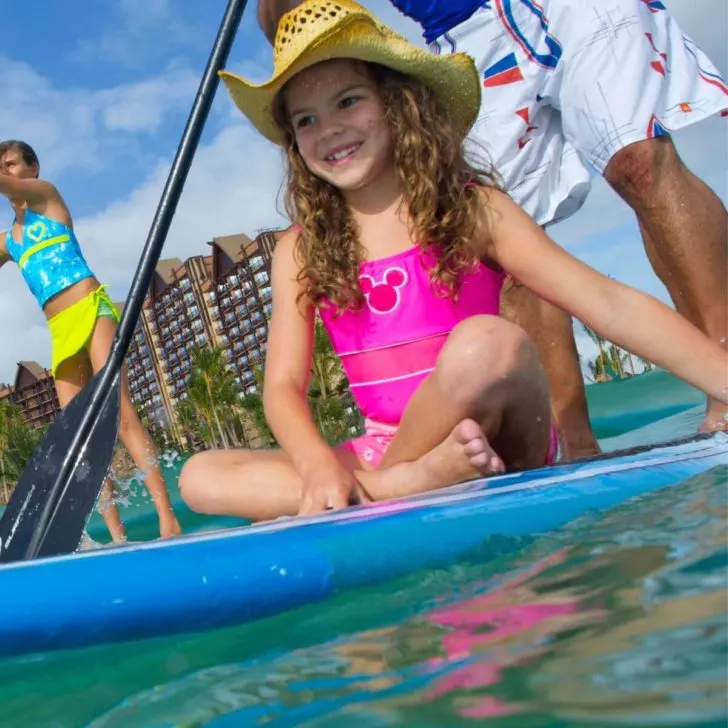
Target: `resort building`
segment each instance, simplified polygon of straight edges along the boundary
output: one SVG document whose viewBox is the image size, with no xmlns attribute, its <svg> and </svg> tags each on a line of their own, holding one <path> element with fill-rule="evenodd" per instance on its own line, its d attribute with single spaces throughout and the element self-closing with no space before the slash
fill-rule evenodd
<svg viewBox="0 0 728 728">
<path fill-rule="evenodd" d="M 212 284 L 209 296 L 213 304 L 214 331 L 222 348 L 226 350 L 238 384 L 245 395 L 256 391 L 253 368 L 263 363 L 267 342 L 267 325 L 271 311 L 270 263 L 277 233 L 265 232 L 253 240 L 244 235 L 239 235 L 216 238 L 210 242 L 212 263 Z"/>
<path fill-rule="evenodd" d="M 247 394 L 257 391 L 252 367 L 263 362 L 267 341 L 267 324 L 271 310 L 270 265 L 273 249 L 282 231 L 262 231 L 254 240 L 243 234 L 215 238 L 209 242 L 210 254 L 191 257 L 184 261 L 177 258 L 161 260 L 158 264 L 130 348 L 127 360 L 131 397 L 138 409 L 145 415 L 149 425 L 176 431 L 174 407 L 184 397 L 190 373 L 190 354 L 194 348 L 207 345 L 221 348 L 226 354 L 241 392 Z"/>
<path fill-rule="evenodd" d="M 50 424 L 60 410 L 60 406 L 54 382 L 50 370 L 44 368 L 35 361 L 22 361 L 18 364 L 13 384 L 0 384 L 0 400 L 7 398 L 20 408 L 26 421 L 33 427 L 38 428 Z"/>
</svg>

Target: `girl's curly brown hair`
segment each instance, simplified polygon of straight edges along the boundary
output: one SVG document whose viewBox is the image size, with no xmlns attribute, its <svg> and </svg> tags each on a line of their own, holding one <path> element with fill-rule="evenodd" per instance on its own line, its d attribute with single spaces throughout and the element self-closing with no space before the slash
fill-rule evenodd
<svg viewBox="0 0 728 728">
<path fill-rule="evenodd" d="M 410 235 L 423 249 L 433 253 L 430 274 L 436 294 L 457 297 L 460 275 L 473 266 L 474 259 L 470 241 L 480 219 L 478 186 L 498 187 L 493 170 L 476 168 L 465 159 L 461 139 L 432 91 L 418 80 L 377 64 L 358 62 L 362 64 L 375 81 L 383 101 L 394 142 L 395 165 L 402 184 L 404 202 L 410 211 Z M 294 131 L 280 93 L 274 108 L 275 119 L 286 132 L 285 152 L 289 163 L 285 199 L 286 212 L 299 226 L 296 255 L 300 268 L 298 279 L 303 292 L 317 305 L 326 297 L 340 311 L 360 308 L 364 301 L 358 282 L 359 268 L 364 252 L 359 242 L 357 226 L 340 191 L 311 172 L 298 151 Z"/>
</svg>

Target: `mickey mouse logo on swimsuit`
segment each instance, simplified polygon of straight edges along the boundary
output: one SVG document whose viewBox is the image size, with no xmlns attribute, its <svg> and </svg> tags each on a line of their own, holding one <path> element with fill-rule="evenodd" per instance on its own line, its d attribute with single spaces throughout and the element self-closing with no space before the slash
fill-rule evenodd
<svg viewBox="0 0 728 728">
<path fill-rule="evenodd" d="M 28 226 L 25 231 L 28 238 L 29 238 L 35 242 L 39 242 L 47 233 L 47 226 L 41 221 L 36 221 L 36 222 Z"/>
<path fill-rule="evenodd" d="M 392 312 L 398 307 L 401 298 L 400 289 L 407 283 L 408 277 L 406 271 L 399 267 L 391 267 L 386 270 L 381 281 L 376 281 L 371 275 L 363 274 L 359 279 L 360 287 L 369 308 L 373 312 L 379 314 L 386 314 Z"/>
</svg>

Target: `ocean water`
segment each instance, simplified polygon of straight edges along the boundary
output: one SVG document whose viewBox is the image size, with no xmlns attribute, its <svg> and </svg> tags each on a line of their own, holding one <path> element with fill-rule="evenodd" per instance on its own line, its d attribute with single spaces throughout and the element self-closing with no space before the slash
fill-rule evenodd
<svg viewBox="0 0 728 728">
<path fill-rule="evenodd" d="M 728 717 L 725 686 L 728 675 L 726 584 L 728 553 L 726 546 L 728 463 L 681 485 L 632 500 L 608 512 L 586 516 L 548 534 L 521 538 L 490 537 L 477 552 L 447 568 L 417 573 L 379 586 L 341 594 L 330 600 L 255 623 L 207 633 L 0 660 L 0 726 L 11 728 L 136 728 L 262 726 L 413 726 L 423 728 L 453 726 L 724 726 Z M 640 427 L 616 427 L 628 406 L 614 409 L 614 387 L 604 419 L 614 434 L 601 440 L 605 450 L 672 439 L 694 433 L 702 414 L 697 400 L 644 401 L 634 420 Z M 155 523 L 133 493 L 126 510 L 131 538 L 153 537 Z M 225 522 L 190 518 L 182 515 L 187 529 L 217 527 Z M 172 479 L 180 464 L 170 460 L 168 473 Z M 644 412 L 652 410 L 659 415 L 647 425 Z M 667 407 L 678 412 L 660 418 Z M 597 405 L 591 415 L 599 422 Z"/>
</svg>

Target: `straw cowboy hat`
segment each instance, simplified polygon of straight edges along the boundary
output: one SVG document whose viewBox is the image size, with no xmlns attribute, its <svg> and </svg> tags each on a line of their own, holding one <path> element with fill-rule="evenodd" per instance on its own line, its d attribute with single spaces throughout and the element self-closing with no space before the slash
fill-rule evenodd
<svg viewBox="0 0 728 728">
<path fill-rule="evenodd" d="M 257 86 L 227 71 L 221 71 L 220 75 L 237 107 L 265 137 L 277 144 L 284 143 L 285 133 L 274 121 L 273 108 L 276 97 L 288 80 L 301 71 L 322 61 L 339 58 L 348 58 L 377 63 L 418 79 L 433 91 L 461 134 L 465 136 L 474 122 L 480 106 L 480 82 L 478 72 L 470 57 L 462 53 L 437 56 L 415 46 L 383 24 L 367 10 L 352 0 L 307 0 L 281 18 L 274 43 L 274 73 L 269 81 Z"/>
</svg>

